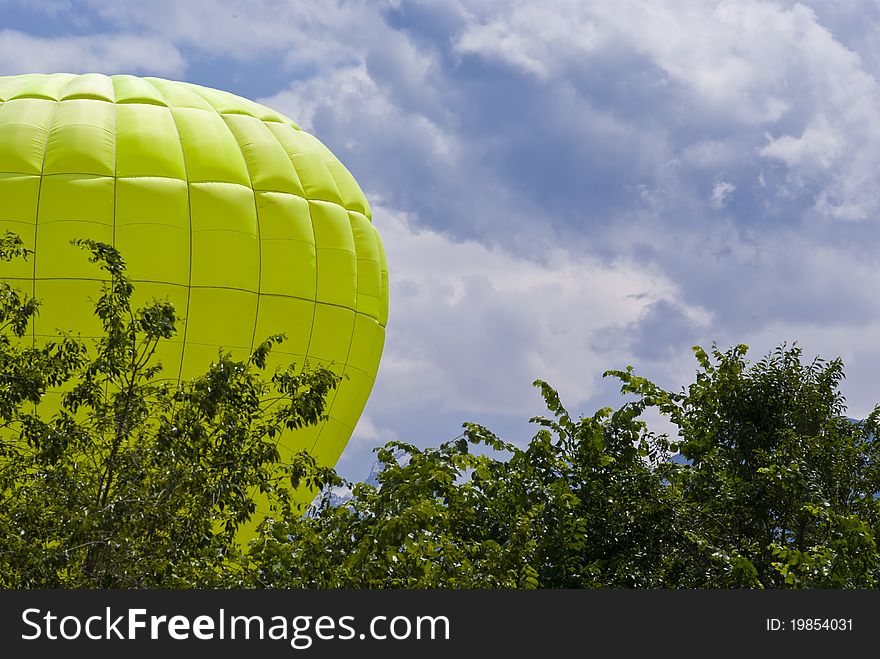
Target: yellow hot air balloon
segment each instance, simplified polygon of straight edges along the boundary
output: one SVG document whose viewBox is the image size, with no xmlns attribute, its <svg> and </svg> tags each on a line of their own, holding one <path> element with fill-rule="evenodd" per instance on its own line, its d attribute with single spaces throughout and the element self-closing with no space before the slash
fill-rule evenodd
<svg viewBox="0 0 880 659">
<path fill-rule="evenodd" d="M 102 274 L 70 240 L 88 238 L 117 246 L 128 264 L 128 274 L 135 287 L 135 303 L 168 298 L 182 317 L 177 336 L 159 347 L 165 377 L 186 378 L 205 372 L 220 346 L 242 360 L 268 335 L 285 331 L 289 339 L 273 350 L 275 362 L 327 365 L 346 376 L 329 401 L 328 422 L 284 435 L 281 452 L 308 449 L 321 464 L 334 465 L 350 437 L 374 383 L 382 351 L 388 311 L 388 278 L 385 254 L 366 199 L 351 174 L 321 142 L 276 111 L 236 95 L 188 83 L 123 75 L 32 74 L 0 78 L 0 231 L 15 231 L 35 254 L 29 261 L 0 264 L 0 277 L 44 302 L 31 330 L 34 342 L 46 341 L 69 329 L 85 338 L 102 334 L 92 301 L 99 296 Z"/>
</svg>

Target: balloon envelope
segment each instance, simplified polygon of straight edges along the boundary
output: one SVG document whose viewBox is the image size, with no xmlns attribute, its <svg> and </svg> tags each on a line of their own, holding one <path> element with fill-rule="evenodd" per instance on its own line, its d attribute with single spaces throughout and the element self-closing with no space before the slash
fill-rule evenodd
<svg viewBox="0 0 880 659">
<path fill-rule="evenodd" d="M 317 427 L 289 433 L 282 438 L 282 454 L 305 447 L 323 464 L 334 465 L 350 436 L 372 388 L 383 347 L 388 308 L 388 277 L 384 250 L 365 197 L 350 173 L 321 142 L 279 113 L 239 96 L 189 83 L 121 75 L 32 74 L 0 78 L 0 230 L 15 231 L 36 254 L 27 261 L 0 265 L 0 277 L 42 300 L 41 313 L 32 325 L 32 341 L 41 342 L 69 329 L 85 338 L 101 335 L 100 323 L 93 313 L 103 275 L 70 240 L 88 238 L 115 245 L 126 260 L 138 305 L 155 298 L 170 300 L 182 318 L 175 338 L 159 346 L 164 378 L 187 378 L 204 372 L 221 347 L 242 360 L 267 336 L 284 331 L 289 339 L 273 350 L 275 363 L 326 365 L 347 376 L 329 401 L 329 420 Z"/>
</svg>

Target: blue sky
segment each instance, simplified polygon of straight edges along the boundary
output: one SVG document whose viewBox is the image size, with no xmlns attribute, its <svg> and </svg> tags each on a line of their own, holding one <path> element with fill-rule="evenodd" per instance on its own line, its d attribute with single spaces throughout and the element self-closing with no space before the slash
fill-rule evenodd
<svg viewBox="0 0 880 659">
<path fill-rule="evenodd" d="M 669 388 L 684 385 L 695 370 L 690 345 L 748 343 L 755 359 L 782 341 L 798 340 L 808 356 L 843 357 L 850 416 L 863 416 L 880 400 L 875 374 L 880 370 L 880 270 L 877 266 L 880 210 L 880 10 L 874 2 L 832 0 L 799 3 L 776 1 L 551 0 L 503 2 L 489 0 L 293 2 L 0 0 L 0 75 L 60 71 L 156 75 L 221 88 L 262 102 L 293 118 L 329 146 L 354 174 L 370 200 L 389 255 L 392 300 L 386 347 L 375 390 L 338 470 L 355 480 L 368 473 L 372 447 L 396 437 L 425 446 L 456 436 L 464 420 L 481 421 L 506 439 L 524 443 L 532 433 L 526 419 L 543 411 L 531 381 L 539 377 L 557 386 L 570 410 L 586 414 L 615 399 L 616 385 L 601 378 L 602 371 L 630 364 Z"/>
</svg>

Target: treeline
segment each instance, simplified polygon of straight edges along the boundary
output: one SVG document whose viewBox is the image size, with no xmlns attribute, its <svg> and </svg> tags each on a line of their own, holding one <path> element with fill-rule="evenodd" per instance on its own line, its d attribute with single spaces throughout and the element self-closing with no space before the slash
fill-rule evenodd
<svg viewBox="0 0 880 659">
<path fill-rule="evenodd" d="M 111 279 L 95 305 L 105 336 L 92 347 L 73 337 L 36 347 L 20 340 L 39 304 L 3 282 L 0 291 L 0 586 L 22 588 L 227 588 L 872 588 L 880 578 L 878 421 L 880 410 L 859 421 L 847 419 L 839 385 L 844 373 L 841 361 L 806 360 L 797 345 L 784 345 L 751 364 L 745 346 L 695 351 L 695 380 L 680 391 L 667 391 L 629 369 L 605 373 L 618 380 L 631 402 L 578 419 L 567 412 L 551 385 L 538 380 L 549 414 L 532 419 L 539 431 L 524 449 L 504 441 L 482 426 L 466 422 L 462 436 L 431 450 L 395 441 L 378 450 L 380 487 L 353 484 L 354 498 L 338 507 L 321 498 L 307 516 L 291 502 L 293 489 L 339 486 L 342 479 L 304 454 L 282 465 L 275 444 L 283 430 L 318 423 L 339 377 L 324 369 L 266 371 L 267 355 L 284 336 L 269 337 L 246 362 L 221 355 L 204 376 L 180 384 L 156 382 L 155 345 L 175 334 L 175 309 L 162 301 L 133 311 L 124 261 L 112 247 L 83 240 L 79 243 Z M 678 429 L 676 437 L 654 434 L 642 420 L 646 409 L 655 408 Z M 0 259 L 26 258 L 21 242 L 10 233 L 0 241 Z M 62 390 L 55 414 L 37 413 L 48 390 Z M 255 492 L 270 508 L 269 516 L 257 520 Z"/>
</svg>

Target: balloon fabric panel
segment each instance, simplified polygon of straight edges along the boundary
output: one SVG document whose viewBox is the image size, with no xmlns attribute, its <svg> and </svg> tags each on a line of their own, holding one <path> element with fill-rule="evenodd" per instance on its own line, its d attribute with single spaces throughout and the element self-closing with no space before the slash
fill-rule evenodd
<svg viewBox="0 0 880 659">
<path fill-rule="evenodd" d="M 138 305 L 157 298 L 172 301 L 180 318 L 177 336 L 161 344 L 157 352 L 164 366 L 160 378 L 188 378 L 203 372 L 221 347 L 242 359 L 268 335 L 284 331 L 289 338 L 272 352 L 271 366 L 291 363 L 325 365 L 346 376 L 329 401 L 329 420 L 319 426 L 285 434 L 279 442 L 285 451 L 307 448 L 324 464 L 334 465 L 350 437 L 373 386 L 383 349 L 388 310 L 388 274 L 385 252 L 368 203 L 353 176 L 325 145 L 279 112 L 233 94 L 188 83 L 126 75 L 30 74 L 0 77 L 0 228 L 16 232 L 36 255 L 26 262 L 0 263 L 0 277 L 44 301 L 28 340 L 45 342 L 68 330 L 89 339 L 102 333 L 91 302 L 99 295 L 103 275 L 70 240 L 86 237 L 115 245 L 126 260 Z M 312 494 L 299 492 L 305 502 Z"/>
</svg>

